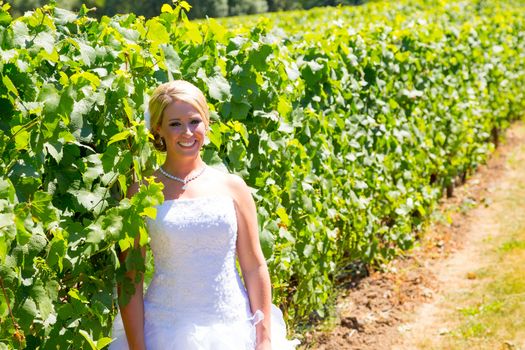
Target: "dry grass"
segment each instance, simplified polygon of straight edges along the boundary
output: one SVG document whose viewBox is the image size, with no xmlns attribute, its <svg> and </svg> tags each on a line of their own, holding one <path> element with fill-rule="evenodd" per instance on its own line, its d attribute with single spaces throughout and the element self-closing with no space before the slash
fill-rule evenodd
<svg viewBox="0 0 525 350">
<path fill-rule="evenodd" d="M 454 291 L 454 286 L 450 286 L 445 303 L 448 308 L 443 324 L 447 325 L 438 339 L 425 339 L 418 344 L 418 349 L 450 349 L 525 350 L 525 145 L 513 152 L 507 159 L 506 165 L 513 175 L 506 185 L 495 191 L 493 200 L 499 204 L 495 209 L 494 217 L 500 233 L 494 237 L 490 236 L 481 243 L 481 255 L 484 259 L 483 267 L 468 273 L 465 278 L 474 281 L 470 290 Z"/>
</svg>

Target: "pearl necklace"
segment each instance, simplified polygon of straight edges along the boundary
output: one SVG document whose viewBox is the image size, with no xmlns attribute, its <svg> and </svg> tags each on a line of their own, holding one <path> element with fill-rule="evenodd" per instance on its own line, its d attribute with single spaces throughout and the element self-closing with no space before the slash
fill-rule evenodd
<svg viewBox="0 0 525 350">
<path fill-rule="evenodd" d="M 182 189 L 184 190 L 187 188 L 187 184 L 191 181 L 194 180 L 199 177 L 203 173 L 207 166 L 203 166 L 201 170 L 196 174 L 193 176 L 186 179 L 183 179 L 168 173 L 161 167 L 159 167 L 160 172 L 165 176 L 173 180 L 183 183 Z"/>
</svg>

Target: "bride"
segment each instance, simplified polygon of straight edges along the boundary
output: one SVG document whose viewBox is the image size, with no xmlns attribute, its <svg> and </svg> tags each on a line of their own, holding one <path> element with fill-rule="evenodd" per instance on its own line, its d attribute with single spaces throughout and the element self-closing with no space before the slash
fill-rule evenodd
<svg viewBox="0 0 525 350">
<path fill-rule="evenodd" d="M 246 350 L 293 350 L 299 341 L 286 340 L 286 329 L 280 310 L 271 303 L 271 289 L 268 269 L 260 247 L 255 204 L 248 187 L 242 179 L 207 166 L 199 155 L 209 127 L 209 110 L 204 96 L 200 90 L 189 82 L 179 80 L 160 85 L 152 94 L 149 105 L 151 117 L 150 126 L 156 148 L 166 152 L 166 162 L 154 173 L 156 180 L 164 184 L 164 202 L 158 206 L 156 220 L 146 219 L 155 261 L 155 274 L 145 296 L 143 296 L 143 280 L 138 284 L 128 304 L 122 305 L 113 325 L 113 339 L 109 349 Z M 137 192 L 139 185 L 134 183 L 129 192 L 130 196 Z M 242 281 L 236 267 L 237 259 L 243 276 Z M 127 275 L 135 281 L 134 270 Z"/>
</svg>

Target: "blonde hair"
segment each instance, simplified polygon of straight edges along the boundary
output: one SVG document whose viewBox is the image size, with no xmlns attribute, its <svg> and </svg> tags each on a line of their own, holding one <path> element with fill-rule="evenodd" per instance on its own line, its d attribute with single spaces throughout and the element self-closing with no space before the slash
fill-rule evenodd
<svg viewBox="0 0 525 350">
<path fill-rule="evenodd" d="M 197 110 L 203 119 L 207 129 L 209 126 L 209 109 L 204 95 L 201 90 L 191 83 L 183 80 L 177 80 L 159 85 L 153 92 L 150 98 L 149 104 L 150 122 L 150 130 L 154 137 L 153 143 L 156 149 L 162 151 L 166 151 L 166 147 L 157 131 L 157 127 L 162 124 L 163 113 L 166 107 L 171 103 L 177 101 L 182 101 L 190 104 Z"/>
</svg>

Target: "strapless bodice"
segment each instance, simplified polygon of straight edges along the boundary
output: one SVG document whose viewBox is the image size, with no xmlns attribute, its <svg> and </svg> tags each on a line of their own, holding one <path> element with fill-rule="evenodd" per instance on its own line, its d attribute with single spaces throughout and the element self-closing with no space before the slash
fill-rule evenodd
<svg viewBox="0 0 525 350">
<path fill-rule="evenodd" d="M 156 218 L 147 220 L 148 231 L 151 239 L 150 243 L 155 263 L 155 272 L 144 299 L 144 335 L 147 348 L 151 350 L 179 349 L 190 350 L 255 350 L 256 332 L 255 325 L 264 317 L 271 317 L 272 346 L 274 350 L 293 350 L 298 342 L 286 340 L 286 327 L 280 310 L 272 304 L 271 315 L 264 316 L 260 310 L 251 311 L 247 294 L 236 267 L 237 220 L 235 203 L 231 197 L 223 196 L 212 196 L 189 199 L 168 200 L 158 206 Z M 119 314 L 115 319 L 112 333 L 116 340 L 110 344 L 109 350 L 126 350 L 128 346 L 122 319 Z"/>
<path fill-rule="evenodd" d="M 232 198 L 225 196 L 212 196 L 187 199 L 169 200 L 158 206 L 156 218 L 147 222 L 155 264 L 155 273 L 144 300 L 153 305 L 162 305 L 162 308 L 169 309 L 170 317 L 174 314 L 186 315 L 190 313 L 206 321 L 214 320 L 229 321 L 240 318 L 244 319 L 248 316 L 246 292 L 236 268 L 236 255 L 237 223 L 235 206 Z"/>
</svg>

